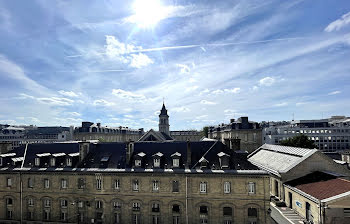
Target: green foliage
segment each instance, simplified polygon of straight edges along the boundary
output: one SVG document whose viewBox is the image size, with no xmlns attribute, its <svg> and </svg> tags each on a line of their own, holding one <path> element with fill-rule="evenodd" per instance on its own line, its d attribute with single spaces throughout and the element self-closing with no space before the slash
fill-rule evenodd
<svg viewBox="0 0 350 224">
<path fill-rule="evenodd" d="M 201 132 L 201 135 L 207 137 L 208 137 L 208 127 L 206 126 L 204 127 L 203 128 Z"/>
<path fill-rule="evenodd" d="M 309 140 L 307 136 L 303 134 L 300 134 L 291 138 L 289 138 L 280 142 L 280 145 L 296 147 L 307 148 L 312 149 L 316 148 L 316 146 L 312 140 Z"/>
</svg>

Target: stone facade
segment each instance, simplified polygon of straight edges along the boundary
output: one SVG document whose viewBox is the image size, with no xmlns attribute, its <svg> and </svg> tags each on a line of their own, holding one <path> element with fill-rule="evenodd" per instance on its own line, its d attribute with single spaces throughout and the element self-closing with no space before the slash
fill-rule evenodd
<svg viewBox="0 0 350 224">
<path fill-rule="evenodd" d="M 18 223 L 21 219 L 21 210 L 23 223 L 45 223 L 45 211 L 49 211 L 49 221 L 57 223 L 63 222 L 62 218 L 65 217 L 65 222 L 76 223 L 80 219 L 79 223 L 92 223 L 92 219 L 98 223 L 115 223 L 116 214 L 120 214 L 121 223 L 132 223 L 133 214 L 140 214 L 140 223 L 152 223 L 153 216 L 158 216 L 160 223 L 172 223 L 173 216 L 179 216 L 179 223 L 200 223 L 200 218 L 206 216 L 209 223 L 223 223 L 224 219 L 233 221 L 230 223 L 248 223 L 248 220 L 254 220 L 260 224 L 267 223 L 267 210 L 269 206 L 269 177 L 265 175 L 204 174 L 159 174 L 153 173 L 149 174 L 141 173 L 97 173 L 89 172 L 85 173 L 67 172 L 32 172 L 11 173 L 1 172 L 0 191 L 0 223 Z M 248 217 L 248 208 L 257 208 L 258 218 Z M 223 216 L 223 207 L 232 207 L 232 216 Z M 207 182 L 207 193 L 200 193 L 200 182 Z M 224 193 L 224 182 L 231 182 L 231 193 Z M 256 187 L 255 193 L 249 193 L 248 184 L 254 182 Z M 133 192 L 132 185 L 133 180 L 138 180 L 139 190 Z M 179 181 L 179 192 L 173 192 L 173 181 Z M 159 181 L 159 191 L 154 191 L 152 185 L 153 180 Z M 78 189 L 78 182 L 80 178 L 84 179 L 85 185 L 84 189 Z M 200 206 L 207 206 L 208 214 L 200 214 Z M 138 202 L 141 210 L 133 211 L 133 202 Z M 152 212 L 152 204 L 159 204 L 159 212 Z M 102 180 L 101 190 L 97 190 L 97 178 Z M 12 211 L 12 220 L 7 220 L 7 211 Z M 7 187 L 7 177 L 12 179 L 11 187 Z M 120 181 L 119 189 L 114 188 L 116 179 Z M 62 188 L 62 180 L 67 180 L 67 188 Z M 180 211 L 173 211 L 173 205 L 179 205 Z M 45 188 L 45 179 L 50 181 L 49 188 Z M 12 205 L 6 205 L 8 197 L 12 199 Z M 28 186 L 30 177 L 33 181 L 33 187 Z M 101 208 L 97 208 L 97 201 L 102 201 Z M 114 207 L 114 202 L 120 202 L 120 207 Z M 45 205 L 45 200 L 50 200 L 50 205 Z M 99 212 L 103 214 L 101 219 L 98 218 Z M 60 202 L 63 200 L 67 200 L 67 204 Z M 23 185 L 22 191 L 20 185 L 21 181 Z M 61 213 L 67 213 L 64 217 Z M 83 205 L 78 203 L 83 201 Z M 33 202 L 29 202 L 32 198 Z"/>
</svg>

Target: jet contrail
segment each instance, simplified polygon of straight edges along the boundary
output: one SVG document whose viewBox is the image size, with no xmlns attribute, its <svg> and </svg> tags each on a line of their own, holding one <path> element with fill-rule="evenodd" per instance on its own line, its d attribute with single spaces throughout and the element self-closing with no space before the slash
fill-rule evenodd
<svg viewBox="0 0 350 224">
<path fill-rule="evenodd" d="M 143 49 L 133 50 L 126 53 L 124 54 L 141 53 L 145 52 L 164 51 L 182 49 L 195 48 L 200 47 L 203 51 L 207 51 L 205 47 L 218 47 L 222 46 L 239 45 L 246 45 L 251 44 L 262 43 L 278 41 L 297 40 L 302 39 L 308 39 L 312 37 L 293 37 L 291 38 L 280 38 L 264 40 L 252 41 L 242 42 L 238 42 L 218 43 L 200 44 L 186 45 L 174 46 L 170 46 L 154 48 Z M 77 54 L 79 55 L 75 55 L 65 56 L 68 58 L 73 58 L 85 56 L 81 54 Z M 105 53 L 97 53 L 100 55 L 107 54 Z"/>
</svg>

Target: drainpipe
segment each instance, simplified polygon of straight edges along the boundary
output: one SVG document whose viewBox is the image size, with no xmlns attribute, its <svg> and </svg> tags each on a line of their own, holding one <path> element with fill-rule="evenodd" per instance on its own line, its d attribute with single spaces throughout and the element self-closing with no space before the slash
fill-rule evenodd
<svg viewBox="0 0 350 224">
<path fill-rule="evenodd" d="M 188 178 L 186 174 L 186 202 L 185 200 L 186 206 L 186 224 L 190 223 L 187 221 L 189 221 L 188 218 Z"/>
<path fill-rule="evenodd" d="M 19 174 L 20 188 L 20 223 L 22 224 L 23 218 L 23 185 L 22 181 L 21 170 Z"/>
</svg>

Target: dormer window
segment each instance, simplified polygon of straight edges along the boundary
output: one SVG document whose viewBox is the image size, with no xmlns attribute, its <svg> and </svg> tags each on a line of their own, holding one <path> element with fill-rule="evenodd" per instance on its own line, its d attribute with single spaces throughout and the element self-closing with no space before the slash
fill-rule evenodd
<svg viewBox="0 0 350 224">
<path fill-rule="evenodd" d="M 203 157 L 199 160 L 200 166 L 201 169 L 209 167 L 208 166 L 208 160 L 207 160 Z"/>
<path fill-rule="evenodd" d="M 4 158 L 0 157 L 0 166 L 3 166 L 3 159 Z"/>
<path fill-rule="evenodd" d="M 179 158 L 173 158 L 173 167 L 179 167 Z"/>
<path fill-rule="evenodd" d="M 135 159 L 135 166 L 137 167 L 141 167 L 141 160 L 137 159 L 136 161 Z"/>
<path fill-rule="evenodd" d="M 160 167 L 160 158 L 154 158 L 154 167 Z"/>
<path fill-rule="evenodd" d="M 72 166 L 72 158 L 67 158 L 66 161 L 66 165 L 70 167 Z"/>
<path fill-rule="evenodd" d="M 56 160 L 55 158 L 51 158 L 50 160 L 50 164 L 51 166 L 55 166 Z"/>
<path fill-rule="evenodd" d="M 36 157 L 38 158 L 35 158 L 35 166 L 40 166 L 40 158 Z"/>
<path fill-rule="evenodd" d="M 229 157 L 231 156 L 223 152 L 221 152 L 217 154 L 219 157 L 219 159 L 220 165 L 222 169 L 224 168 L 228 168 L 229 166 Z"/>
</svg>

